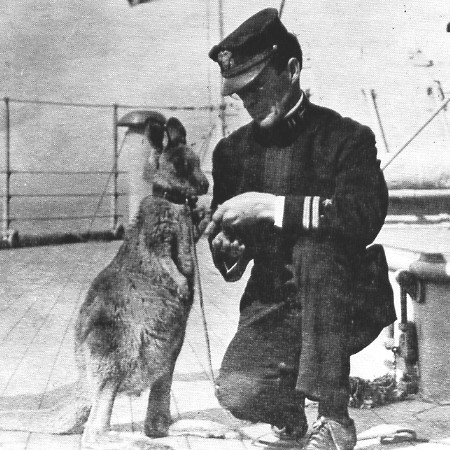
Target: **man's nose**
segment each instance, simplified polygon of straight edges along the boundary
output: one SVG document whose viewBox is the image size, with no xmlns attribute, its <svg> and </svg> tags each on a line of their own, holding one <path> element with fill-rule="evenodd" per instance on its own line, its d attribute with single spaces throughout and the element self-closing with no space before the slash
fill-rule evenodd
<svg viewBox="0 0 450 450">
<path fill-rule="evenodd" d="M 258 90 L 254 88 L 253 87 L 251 84 L 250 86 L 246 86 L 237 92 L 236 94 L 241 100 L 245 102 L 248 99 L 250 99 L 255 96 L 258 92 Z"/>
<path fill-rule="evenodd" d="M 257 92 L 248 90 L 248 91 L 239 94 L 239 96 L 241 99 L 245 108 L 252 105 L 256 102 L 257 98 Z"/>
</svg>

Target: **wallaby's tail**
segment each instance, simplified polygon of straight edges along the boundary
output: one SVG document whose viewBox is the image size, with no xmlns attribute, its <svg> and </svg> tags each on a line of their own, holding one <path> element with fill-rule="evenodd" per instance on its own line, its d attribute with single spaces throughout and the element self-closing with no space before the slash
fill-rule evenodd
<svg viewBox="0 0 450 450">
<path fill-rule="evenodd" d="M 82 433 L 84 424 L 88 418 L 91 406 L 87 393 L 81 380 L 72 384 L 56 389 L 50 393 L 44 394 L 45 398 L 41 398 L 43 407 L 39 409 L 18 409 L 31 400 L 29 395 L 27 399 L 22 396 L 19 401 L 15 402 L 14 398 L 8 400 L 5 398 L 0 399 L 0 430 L 20 431 L 24 431 L 55 434 L 73 434 Z"/>
</svg>

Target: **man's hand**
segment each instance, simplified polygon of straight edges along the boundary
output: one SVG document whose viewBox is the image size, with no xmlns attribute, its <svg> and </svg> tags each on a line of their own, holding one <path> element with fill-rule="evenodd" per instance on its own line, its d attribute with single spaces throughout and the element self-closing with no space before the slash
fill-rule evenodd
<svg viewBox="0 0 450 450">
<path fill-rule="evenodd" d="M 276 195 L 256 192 L 248 192 L 236 196 L 220 205 L 213 215 L 212 219 L 205 232 L 210 235 L 216 234 L 211 243 L 214 262 L 226 281 L 235 281 L 241 278 L 248 263 L 252 259 L 242 240 L 243 235 L 252 235 L 252 226 L 261 222 L 274 224 Z"/>
<path fill-rule="evenodd" d="M 208 227 L 205 233 L 211 233 L 219 227 L 231 235 L 235 234 L 236 229 L 251 227 L 253 225 L 260 222 L 274 223 L 275 213 L 275 209 L 276 195 L 257 192 L 247 192 L 236 196 L 226 201 L 218 207 L 212 217 L 212 221 Z"/>
<path fill-rule="evenodd" d="M 242 256 L 245 250 L 245 245 L 241 243 L 238 239 L 233 239 L 228 236 L 223 232 L 219 232 L 211 242 L 214 252 L 218 253 L 222 253 L 231 260 L 236 260 Z"/>
<path fill-rule="evenodd" d="M 213 258 L 215 265 L 219 270 L 225 280 L 231 282 L 239 280 L 242 276 L 251 258 L 245 253 L 246 247 L 239 240 L 228 237 L 225 233 L 221 231 L 214 238 L 211 243 Z"/>
</svg>

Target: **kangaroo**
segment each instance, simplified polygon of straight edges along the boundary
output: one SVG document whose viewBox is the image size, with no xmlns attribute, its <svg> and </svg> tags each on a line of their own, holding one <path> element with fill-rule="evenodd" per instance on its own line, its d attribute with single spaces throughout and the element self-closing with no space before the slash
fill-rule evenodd
<svg viewBox="0 0 450 450">
<path fill-rule="evenodd" d="M 192 251 L 196 241 L 205 227 L 206 219 L 193 230 L 193 206 L 198 195 L 206 194 L 209 186 L 206 177 L 201 170 L 198 156 L 186 144 L 186 130 L 178 119 L 170 118 L 166 125 L 168 142 L 162 152 L 151 152 L 153 161 L 144 175 L 153 188 L 153 192 L 142 200 L 137 214 L 125 232 L 124 240 L 113 260 L 94 279 L 80 308 L 75 327 L 75 354 L 80 377 L 62 402 L 47 410 L 0 412 L 0 429 L 31 431 L 56 434 L 83 433 L 82 442 L 85 448 L 102 446 L 120 440 L 120 434 L 110 432 L 110 419 L 116 395 L 121 392 L 140 393 L 150 388 L 144 431 L 149 438 L 166 436 L 171 422 L 170 411 L 170 392 L 174 367 L 184 340 L 186 325 L 194 296 L 194 263 Z M 134 441 L 136 448 L 165 448 L 152 446 L 142 447 L 146 438 L 142 437 L 128 442 L 126 448 L 133 448 Z"/>
</svg>

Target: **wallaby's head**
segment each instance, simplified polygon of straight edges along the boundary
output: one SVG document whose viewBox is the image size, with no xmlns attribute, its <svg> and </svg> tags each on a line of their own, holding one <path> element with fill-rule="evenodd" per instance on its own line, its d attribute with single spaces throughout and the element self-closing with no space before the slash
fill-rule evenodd
<svg viewBox="0 0 450 450">
<path fill-rule="evenodd" d="M 154 176 L 153 184 L 155 192 L 165 193 L 170 196 L 190 198 L 206 194 L 209 187 L 209 183 L 205 175 L 200 168 L 200 161 L 198 156 L 186 143 L 186 129 L 177 118 L 172 117 L 166 122 L 167 144 L 159 157 L 158 166 Z"/>
</svg>

